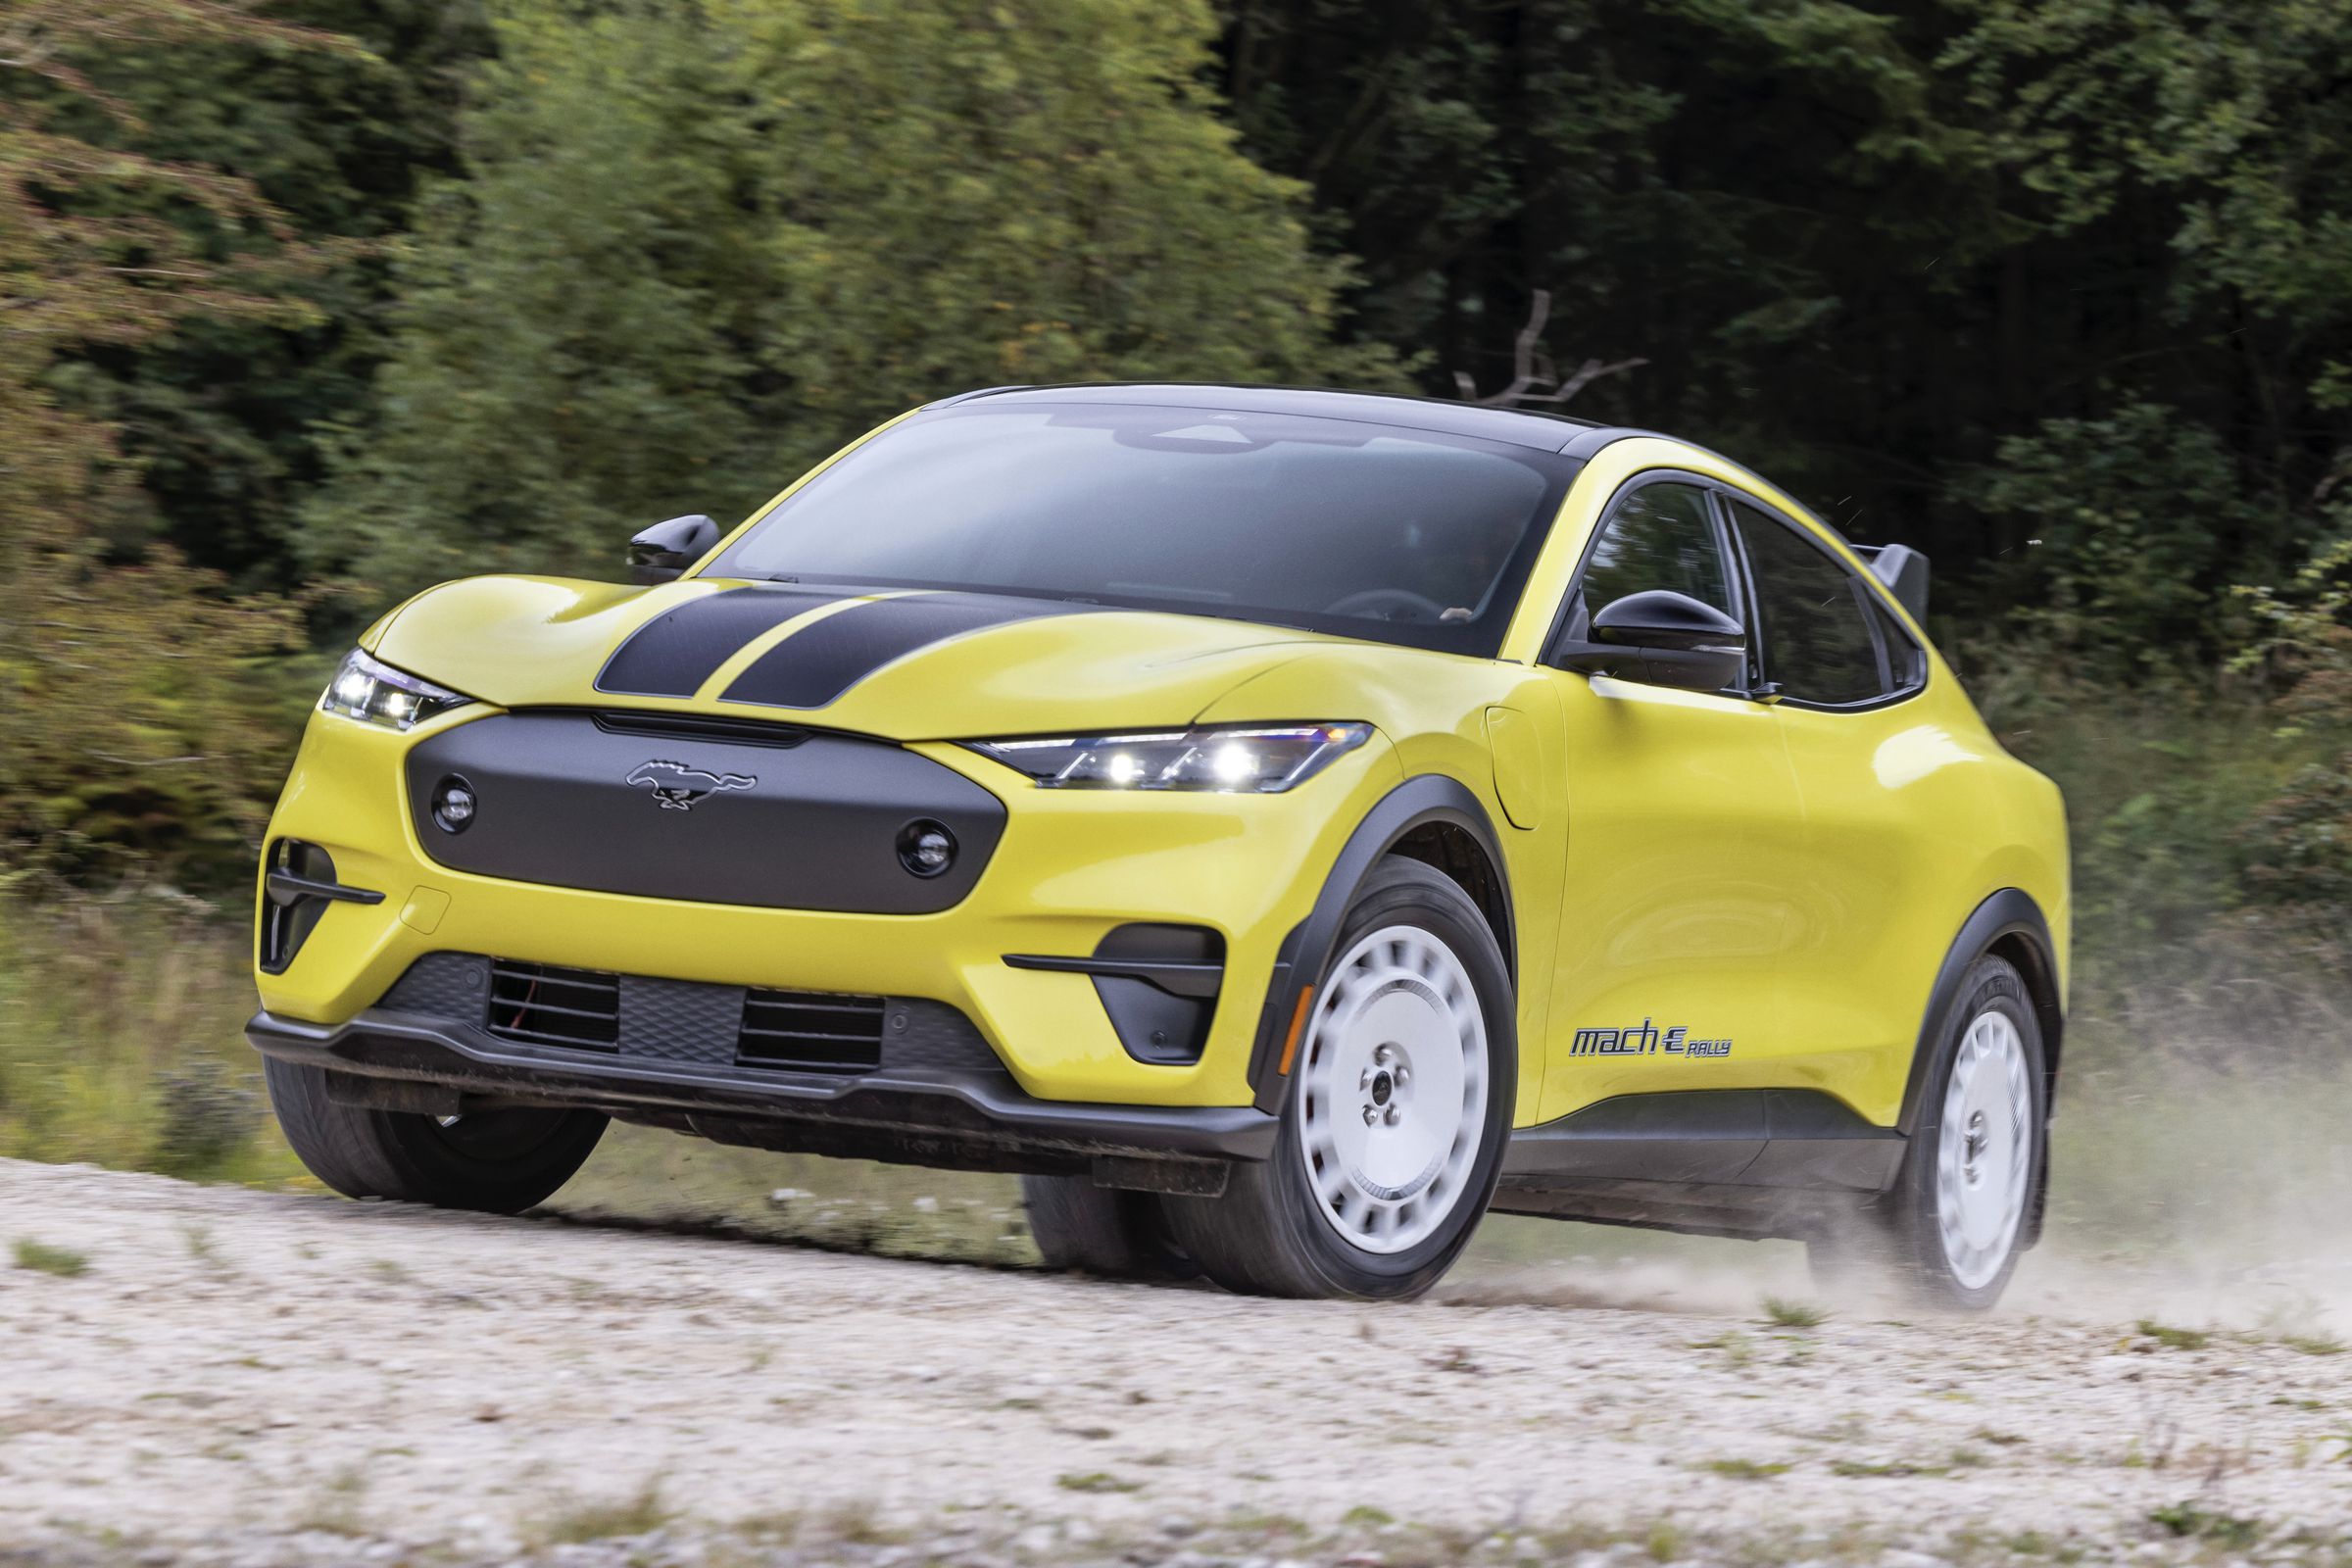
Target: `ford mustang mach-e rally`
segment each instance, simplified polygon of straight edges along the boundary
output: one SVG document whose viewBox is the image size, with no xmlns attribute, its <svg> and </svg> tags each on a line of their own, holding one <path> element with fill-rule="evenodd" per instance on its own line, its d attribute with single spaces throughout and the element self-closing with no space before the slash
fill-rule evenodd
<svg viewBox="0 0 2352 1568">
<path fill-rule="evenodd" d="M 1683 440 L 1515 411 L 1342 393 L 1177 385 L 1002 388 L 929 404 L 858 440 L 731 531 L 682 516 L 634 540 L 635 584 L 502 574 L 442 584 L 368 628 L 319 700 L 267 837 L 255 953 L 263 1009 L 250 1023 L 287 1137 L 316 1175 L 343 1193 L 503 1211 L 538 1203 L 579 1167 L 611 1117 L 745 1146 L 1019 1173 L 1049 1261 L 1112 1273 L 1200 1272 L 1235 1291 L 1405 1297 L 1437 1280 L 1489 1210 L 1809 1242 L 1825 1267 L 1880 1269 L 1937 1303 L 1987 1306 L 2041 1225 L 2067 967 L 2068 869 L 2057 790 L 1999 747 L 1922 630 L 1927 563 L 1904 548 L 1859 549 L 1750 471 Z"/>
</svg>

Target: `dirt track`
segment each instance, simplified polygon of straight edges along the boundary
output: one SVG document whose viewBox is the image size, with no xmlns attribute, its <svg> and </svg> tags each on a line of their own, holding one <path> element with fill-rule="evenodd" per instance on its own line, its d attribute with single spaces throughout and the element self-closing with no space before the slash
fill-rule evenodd
<svg viewBox="0 0 2352 1568">
<path fill-rule="evenodd" d="M 1810 1331 L 1667 1312 L 1428 1303 L 1399 1307 L 1283 1303 L 536 1220 L 498 1220 L 0 1161 L 0 1248 L 26 1238 L 87 1254 L 79 1278 L 0 1265 L 0 1544 L 112 1534 L 166 1543 L 321 1526 L 466 1553 L 515 1550 L 585 1506 L 657 1494 L 667 1510 L 714 1526 L 774 1515 L 1066 1522 L 1113 1534 L 1278 1514 L 1326 1530 L 1359 1509 L 1472 1532 L 1511 1525 L 1731 1532 L 1856 1527 L 1878 1540 L 1935 1544 L 1970 1535 L 2143 1541 L 2151 1512 L 2182 1503 L 2339 1538 L 2352 1531 L 2352 1357 L 2223 1335 L 2198 1349 L 2162 1346 L 2122 1325 L 2025 1319 L 1904 1325 L 1840 1315 Z"/>
</svg>

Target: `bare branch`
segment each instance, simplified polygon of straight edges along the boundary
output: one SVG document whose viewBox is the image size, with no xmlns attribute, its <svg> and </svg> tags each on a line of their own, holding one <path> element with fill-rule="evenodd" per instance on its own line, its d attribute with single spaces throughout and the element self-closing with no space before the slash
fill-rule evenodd
<svg viewBox="0 0 2352 1568">
<path fill-rule="evenodd" d="M 1589 357 L 1572 375 L 1563 380 L 1551 356 L 1539 344 L 1550 312 L 1551 296 L 1547 289 L 1532 290 L 1528 318 L 1513 339 L 1513 377 L 1505 387 L 1490 395 L 1479 397 L 1473 376 L 1467 371 L 1454 371 L 1454 381 L 1462 401 L 1488 407 L 1511 407 L 1565 404 L 1601 378 L 1629 372 L 1649 363 L 1644 357 L 1606 363 Z"/>
</svg>

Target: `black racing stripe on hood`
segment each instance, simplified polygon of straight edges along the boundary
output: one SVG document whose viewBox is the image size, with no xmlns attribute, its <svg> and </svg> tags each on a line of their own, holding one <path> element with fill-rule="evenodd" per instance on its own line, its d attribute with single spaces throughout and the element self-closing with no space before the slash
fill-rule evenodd
<svg viewBox="0 0 2352 1568">
<path fill-rule="evenodd" d="M 874 670 L 923 647 L 975 630 L 1024 619 L 1076 612 L 1086 607 L 977 595 L 928 594 L 867 602 L 831 615 L 776 644 L 746 669 L 723 693 L 723 701 L 797 709 L 826 707 Z"/>
<path fill-rule="evenodd" d="M 729 657 L 784 621 L 845 597 L 838 592 L 779 587 L 738 587 L 695 599 L 647 621 L 616 649 L 593 683 L 601 693 L 690 699 Z"/>
</svg>

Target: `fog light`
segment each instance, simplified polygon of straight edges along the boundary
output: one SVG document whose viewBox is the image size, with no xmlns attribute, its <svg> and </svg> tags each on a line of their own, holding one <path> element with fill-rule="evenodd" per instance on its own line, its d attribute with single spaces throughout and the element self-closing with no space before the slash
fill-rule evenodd
<svg viewBox="0 0 2352 1568">
<path fill-rule="evenodd" d="M 438 826 L 452 834 L 463 832 L 475 817 L 478 807 L 477 798 L 466 780 L 453 776 L 444 779 L 436 787 L 432 802 L 432 816 Z"/>
<path fill-rule="evenodd" d="M 903 828 L 898 839 L 898 854 L 903 865 L 910 874 L 926 879 L 939 876 L 951 867 L 956 848 L 956 839 L 945 825 L 931 820 L 916 820 Z"/>
</svg>

